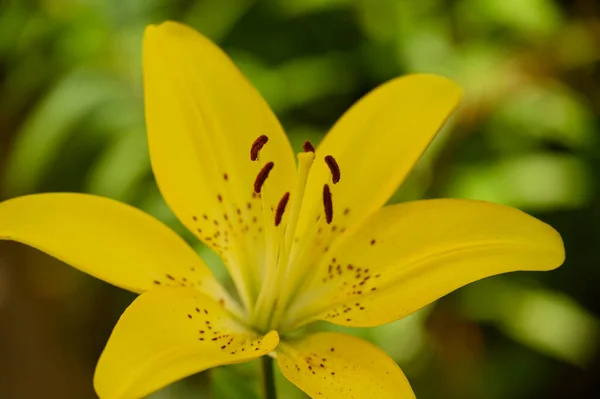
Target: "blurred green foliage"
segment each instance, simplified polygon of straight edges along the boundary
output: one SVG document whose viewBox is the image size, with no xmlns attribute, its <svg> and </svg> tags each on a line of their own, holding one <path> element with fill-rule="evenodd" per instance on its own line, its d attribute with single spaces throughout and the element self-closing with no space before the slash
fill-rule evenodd
<svg viewBox="0 0 600 399">
<path fill-rule="evenodd" d="M 599 321 L 600 247 L 599 155 L 600 75 L 600 7 L 595 1 L 509 0 L 132 0 L 120 1 L 68 0 L 5 0 L 0 3 L 0 148 L 3 198 L 43 191 L 91 192 L 129 202 L 164 220 L 194 244 L 220 277 L 226 278 L 217 258 L 186 233 L 162 201 L 151 174 L 146 147 L 141 80 L 141 42 L 144 26 L 171 18 L 190 24 L 222 45 L 276 111 L 296 148 L 307 138 L 316 143 L 346 108 L 369 90 L 389 79 L 408 72 L 435 72 L 454 78 L 467 93 L 461 109 L 444 129 L 392 201 L 444 196 L 484 199 L 518 207 L 552 224 L 564 235 L 568 261 L 559 271 L 543 274 L 525 273 L 495 278 L 470 285 L 405 319 L 380 328 L 352 331 L 382 346 L 405 370 L 419 398 L 591 398 L 600 395 Z M 112 327 L 131 296 L 70 269 L 41 254 L 14 244 L 1 244 L 0 271 L 0 398 L 92 398 L 92 368 Z M 257 363 L 220 368 L 189 379 L 157 393 L 151 398 L 260 398 Z M 277 382 L 281 398 L 300 398 L 304 395 L 279 375 Z M 314 328 L 340 329 L 322 324 Z"/>
</svg>

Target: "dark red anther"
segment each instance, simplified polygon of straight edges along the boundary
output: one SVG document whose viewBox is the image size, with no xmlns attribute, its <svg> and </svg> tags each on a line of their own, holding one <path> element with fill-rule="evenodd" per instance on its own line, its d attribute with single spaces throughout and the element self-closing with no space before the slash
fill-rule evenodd
<svg viewBox="0 0 600 399">
<path fill-rule="evenodd" d="M 251 147 L 250 154 L 250 159 L 255 162 L 258 158 L 259 154 L 260 151 L 263 147 L 268 141 L 268 137 L 265 135 L 261 135 L 254 141 Z"/>
<path fill-rule="evenodd" d="M 263 185 L 270 173 L 274 166 L 274 162 L 270 162 L 266 164 L 265 164 L 263 168 L 261 169 L 256 178 L 254 184 L 254 189 L 255 193 L 260 193 Z"/>
<path fill-rule="evenodd" d="M 274 220 L 275 226 L 277 226 L 281 223 L 283 215 L 285 211 L 287 204 L 289 200 L 290 194 L 289 192 L 286 192 L 280 200 L 277 206 Z"/>
<path fill-rule="evenodd" d="M 333 217 L 333 212 L 332 195 L 329 186 L 325 183 L 323 190 L 323 202 L 325 213 L 326 219 L 326 221 L 329 225 L 332 221 Z"/>
<path fill-rule="evenodd" d="M 315 152 L 315 148 L 313 144 L 309 141 L 308 140 L 304 142 L 303 147 L 304 151 L 307 152 Z"/>
<path fill-rule="evenodd" d="M 338 183 L 341 177 L 341 174 L 339 166 L 333 156 L 329 155 L 325 156 L 325 161 L 329 168 L 332 175 L 332 180 L 334 184 Z"/>
</svg>

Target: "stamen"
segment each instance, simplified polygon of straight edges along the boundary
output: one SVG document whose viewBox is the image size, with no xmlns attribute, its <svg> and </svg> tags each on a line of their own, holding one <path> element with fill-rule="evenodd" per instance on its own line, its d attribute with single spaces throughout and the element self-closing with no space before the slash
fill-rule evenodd
<svg viewBox="0 0 600 399">
<path fill-rule="evenodd" d="M 308 140 L 304 142 L 303 147 L 304 151 L 307 152 L 315 152 L 315 148 L 313 144 L 309 141 Z"/>
<path fill-rule="evenodd" d="M 331 224 L 333 217 L 333 212 L 332 195 L 329 187 L 326 183 L 323 189 L 323 202 L 327 224 Z"/>
<path fill-rule="evenodd" d="M 256 178 L 254 184 L 254 190 L 256 194 L 260 193 L 263 185 L 270 173 L 274 166 L 274 162 L 270 162 L 266 164 L 265 164 L 263 168 L 261 169 Z"/>
<path fill-rule="evenodd" d="M 275 226 L 277 226 L 281 223 L 283 215 L 285 211 L 287 204 L 289 200 L 290 194 L 289 192 L 286 192 L 278 203 L 274 220 Z"/>
<path fill-rule="evenodd" d="M 332 180 L 334 184 L 338 183 L 341 177 L 341 174 L 339 166 L 336 160 L 330 155 L 325 156 L 325 161 L 329 168 L 332 175 Z"/>
<path fill-rule="evenodd" d="M 251 147 L 250 153 L 250 157 L 251 161 L 255 161 L 258 159 L 259 153 L 260 151 L 263 147 L 268 141 L 268 137 L 265 135 L 260 135 L 254 142 Z"/>
</svg>

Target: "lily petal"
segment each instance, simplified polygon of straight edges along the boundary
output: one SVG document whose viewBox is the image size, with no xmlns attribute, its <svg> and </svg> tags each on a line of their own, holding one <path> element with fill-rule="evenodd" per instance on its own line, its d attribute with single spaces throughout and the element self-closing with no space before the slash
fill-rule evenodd
<svg viewBox="0 0 600 399">
<path fill-rule="evenodd" d="M 297 341 L 283 341 L 277 351 L 278 365 L 284 376 L 312 398 L 372 398 L 376 399 L 395 398 L 409 399 L 416 398 L 406 378 L 396 363 L 385 353 L 374 345 L 351 335 L 336 333 L 317 333 Z"/>
<path fill-rule="evenodd" d="M 298 275 L 309 272 L 301 265 L 309 265 L 329 247 L 335 238 L 349 227 L 360 223 L 369 215 L 384 205 L 406 176 L 459 102 L 462 94 L 460 87 L 448 79 L 440 76 L 425 74 L 416 74 L 397 78 L 378 87 L 359 101 L 342 116 L 317 148 L 314 165 L 311 170 L 297 231 L 298 245 L 291 254 Z M 332 222 L 328 225 L 325 221 L 323 199 L 324 184 L 328 184 L 332 194 Z M 331 171 L 324 159 L 331 155 L 337 162 L 340 172 L 339 183 L 333 184 Z M 291 276 L 290 281 L 302 280 L 297 276 Z M 321 216 L 315 225 L 315 219 Z"/>
<path fill-rule="evenodd" d="M 200 371 L 216 366 L 243 362 L 263 356 L 275 349 L 279 341 L 277 332 L 273 331 L 261 337 L 245 329 L 220 305 L 211 298 L 192 289 L 180 288 L 160 288 L 141 295 L 126 310 L 115 327 L 97 366 L 94 381 L 96 391 L 101 399 L 139 399 L 175 381 Z"/>
<path fill-rule="evenodd" d="M 560 235 L 550 226 L 516 209 L 481 201 L 438 199 L 412 202 L 385 207 L 368 219 L 362 227 L 334 247 L 329 255 L 316 267 L 313 280 L 307 290 L 292 307 L 289 313 L 296 319 L 292 324 L 297 325 L 316 319 L 324 319 L 336 324 L 351 326 L 376 326 L 402 318 L 452 291 L 469 283 L 492 275 L 519 270 L 549 270 L 560 266 L 564 260 L 564 248 Z"/>
<path fill-rule="evenodd" d="M 248 305 L 256 295 L 248 285 L 250 279 L 261 280 L 255 269 L 264 264 L 264 223 L 273 224 L 273 211 L 284 194 L 291 191 L 295 183 L 295 161 L 290 144 L 277 119 L 261 96 L 244 77 L 228 57 L 212 42 L 189 27 L 173 22 L 166 22 L 160 25 L 148 27 L 145 34 L 143 53 L 146 118 L 152 167 L 161 192 L 167 203 L 184 225 L 223 257 L 243 299 Z M 262 190 L 262 198 L 254 193 L 253 187 L 256 176 L 267 162 L 273 162 L 274 166 Z M 269 139 L 260 152 L 259 161 L 251 162 L 250 149 L 257 138 L 265 134 Z M 268 221 L 261 212 L 262 200 L 270 216 Z"/>
<path fill-rule="evenodd" d="M 151 216 L 133 207 L 110 199 L 92 195 L 68 193 L 50 193 L 25 196 L 12 199 L 0 203 L 0 239 L 17 241 L 34 247 L 74 267 L 109 283 L 134 292 L 142 292 L 158 286 L 189 286 L 218 297 L 226 295 L 225 291 L 216 281 L 208 268 L 192 248 L 172 230 Z"/>
</svg>

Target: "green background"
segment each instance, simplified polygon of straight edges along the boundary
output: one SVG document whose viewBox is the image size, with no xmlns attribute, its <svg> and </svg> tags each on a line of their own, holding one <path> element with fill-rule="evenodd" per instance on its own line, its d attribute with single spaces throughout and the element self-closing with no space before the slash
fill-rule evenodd
<svg viewBox="0 0 600 399">
<path fill-rule="evenodd" d="M 70 191 L 96 193 L 136 205 L 185 233 L 160 198 L 149 167 L 145 137 L 141 80 L 141 42 L 144 26 L 171 18 L 192 25 L 221 45 L 262 93 L 280 118 L 296 149 L 307 138 L 317 143 L 342 112 L 361 96 L 384 81 L 409 72 L 436 72 L 455 79 L 466 91 L 466 100 L 391 201 L 436 197 L 483 199 L 518 207 L 553 225 L 563 236 L 568 256 L 563 268 L 547 273 L 517 273 L 473 283 L 403 320 L 378 328 L 353 331 L 379 345 L 403 367 L 419 399 L 476 399 L 596 398 L 600 396 L 599 320 L 600 290 L 599 114 L 600 110 L 600 5 L 592 0 L 181 0 L 1 0 L 0 5 L 0 177 L 2 199 L 33 192 Z M 134 296 L 80 273 L 39 252 L 18 244 L 4 242 L 0 244 L 0 398 L 93 399 L 92 378 L 94 366 L 114 323 Z M 258 364 L 251 363 L 204 372 L 152 395 L 152 399 L 260 398 Z M 300 398 L 304 395 L 278 375 L 280 398 Z M 195 243 L 207 261 L 214 262 L 214 255 Z"/>
</svg>

